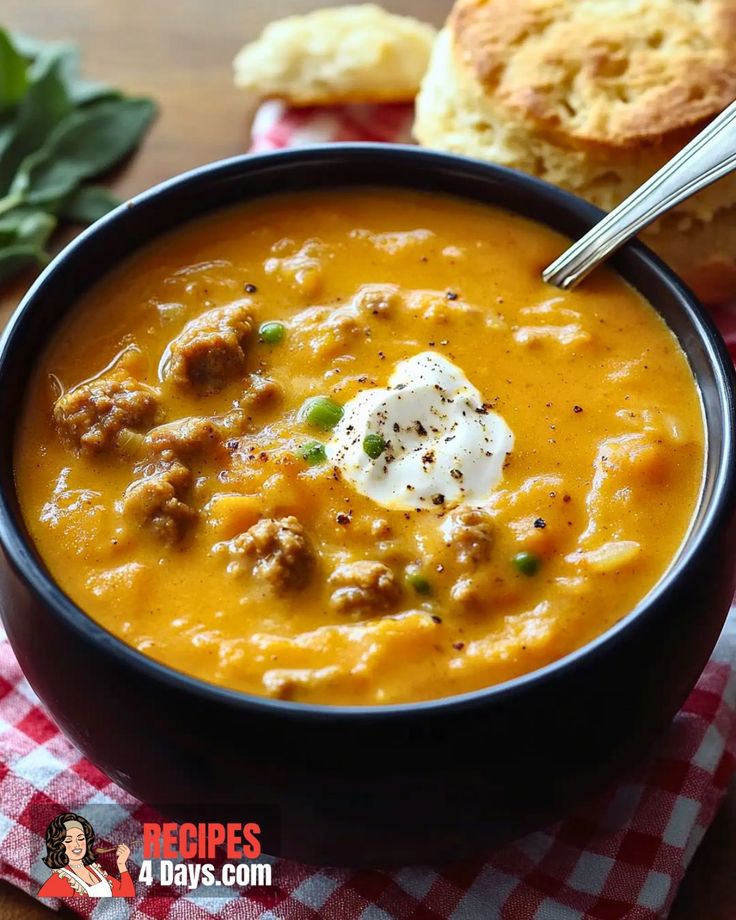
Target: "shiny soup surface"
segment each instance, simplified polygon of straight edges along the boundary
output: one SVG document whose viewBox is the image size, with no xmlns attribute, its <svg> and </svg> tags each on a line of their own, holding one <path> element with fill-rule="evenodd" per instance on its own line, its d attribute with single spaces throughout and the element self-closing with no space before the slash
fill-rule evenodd
<svg viewBox="0 0 736 920">
<path fill-rule="evenodd" d="M 434 698 L 482 688 L 538 668 L 593 640 L 631 610 L 664 574 L 682 543 L 698 498 L 703 473 L 704 433 L 699 393 L 679 344 L 655 311 L 613 273 L 603 269 L 575 292 L 561 292 L 542 283 L 539 272 L 567 243 L 544 226 L 493 208 L 441 196 L 392 190 L 342 190 L 263 199 L 194 221 L 135 254 L 88 293 L 62 324 L 36 367 L 17 437 L 16 477 L 24 518 L 50 572 L 69 596 L 107 629 L 151 657 L 210 682 L 280 699 L 331 704 L 381 704 Z"/>
</svg>

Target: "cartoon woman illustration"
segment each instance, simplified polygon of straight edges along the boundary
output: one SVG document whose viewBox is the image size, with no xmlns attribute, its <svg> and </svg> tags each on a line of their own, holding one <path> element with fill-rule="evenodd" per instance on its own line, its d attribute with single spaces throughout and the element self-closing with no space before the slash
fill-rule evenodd
<svg viewBox="0 0 736 920">
<path fill-rule="evenodd" d="M 61 898 L 78 896 L 95 897 L 135 897 L 135 887 L 126 866 L 131 849 L 123 843 L 116 848 L 117 865 L 120 873 L 119 880 L 107 874 L 96 862 L 93 853 L 94 831 L 90 823 L 82 816 L 72 813 L 63 813 L 54 818 L 49 824 L 46 833 L 47 854 L 42 861 L 54 872 L 37 893 L 39 897 L 56 897 Z"/>
</svg>

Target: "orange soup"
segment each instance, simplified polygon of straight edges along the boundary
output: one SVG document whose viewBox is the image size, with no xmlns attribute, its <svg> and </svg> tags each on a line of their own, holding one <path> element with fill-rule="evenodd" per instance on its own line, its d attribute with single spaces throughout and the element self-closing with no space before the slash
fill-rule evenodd
<svg viewBox="0 0 736 920">
<path fill-rule="evenodd" d="M 539 271 L 566 246 L 566 240 L 543 226 L 488 206 L 430 194 L 357 189 L 267 198 L 202 218 L 150 244 L 94 287 L 65 320 L 37 364 L 17 439 L 16 476 L 25 521 L 53 577 L 82 609 L 124 641 L 161 662 L 208 681 L 260 695 L 314 703 L 375 705 L 440 697 L 477 689 L 532 671 L 591 641 L 629 612 L 663 576 L 685 537 L 699 494 L 704 466 L 704 431 L 699 393 L 679 345 L 656 311 L 611 271 L 602 270 L 572 293 L 543 284 Z"/>
</svg>

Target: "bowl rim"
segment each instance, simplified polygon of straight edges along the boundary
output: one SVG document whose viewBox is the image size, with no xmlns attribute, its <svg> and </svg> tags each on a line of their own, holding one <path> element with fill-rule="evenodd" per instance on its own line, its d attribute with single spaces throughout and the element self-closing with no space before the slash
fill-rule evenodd
<svg viewBox="0 0 736 920">
<path fill-rule="evenodd" d="M 712 319 L 682 280 L 658 257 L 639 241 L 632 241 L 619 250 L 636 257 L 645 271 L 673 293 L 705 352 L 717 386 L 723 426 L 723 459 L 708 497 L 701 496 L 703 515 L 698 527 L 691 529 L 672 564 L 647 595 L 614 625 L 588 643 L 545 666 L 500 683 L 459 694 L 420 701 L 372 705 L 313 704 L 274 699 L 212 683 L 147 656 L 114 635 L 73 602 L 47 572 L 15 514 L 6 491 L 6 483 L 15 492 L 14 475 L 0 482 L 0 539 L 8 564 L 27 589 L 85 641 L 96 644 L 124 665 L 179 692 L 187 693 L 246 712 L 256 711 L 276 717 L 314 720 L 391 719 L 484 706 L 545 685 L 568 669 L 593 662 L 612 647 L 629 640 L 632 632 L 694 563 L 706 538 L 736 506 L 736 376 L 730 354 Z M 38 292 L 52 281 L 60 266 L 102 230 L 116 223 L 130 209 L 165 195 L 174 195 L 191 184 L 274 164 L 299 166 L 314 159 L 366 157 L 394 160 L 419 159 L 443 173 L 458 171 L 473 178 L 494 179 L 533 192 L 548 208 L 592 224 L 605 213 L 572 193 L 532 176 L 497 164 L 410 145 L 350 142 L 322 144 L 254 154 L 243 154 L 201 165 L 165 180 L 132 197 L 80 233 L 49 263 L 23 296 L 0 335 L 0 379 L 22 319 L 33 309 Z M 397 172 L 382 187 L 410 188 Z M 216 211 L 219 205 L 191 217 L 194 221 Z M 359 186 L 357 182 L 336 182 L 335 187 Z M 169 228 L 154 236 L 158 238 L 175 228 Z M 538 218 L 538 222 L 549 227 L 548 220 Z M 8 424 L 15 430 L 17 416 Z M 710 447 L 706 425 L 706 450 Z"/>
</svg>

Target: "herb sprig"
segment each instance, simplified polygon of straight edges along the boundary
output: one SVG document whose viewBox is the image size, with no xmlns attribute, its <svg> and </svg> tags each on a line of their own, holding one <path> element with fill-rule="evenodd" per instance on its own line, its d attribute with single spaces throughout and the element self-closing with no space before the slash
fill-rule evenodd
<svg viewBox="0 0 736 920">
<path fill-rule="evenodd" d="M 45 245 L 60 220 L 89 224 L 120 203 L 105 187 L 84 184 L 117 164 L 136 146 L 156 113 L 151 99 L 128 97 L 114 88 L 79 77 L 79 56 L 76 47 L 65 44 L 45 44 L 0 30 L 0 282 L 32 264 L 42 266 L 50 259 Z"/>
</svg>

